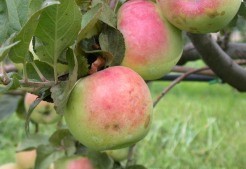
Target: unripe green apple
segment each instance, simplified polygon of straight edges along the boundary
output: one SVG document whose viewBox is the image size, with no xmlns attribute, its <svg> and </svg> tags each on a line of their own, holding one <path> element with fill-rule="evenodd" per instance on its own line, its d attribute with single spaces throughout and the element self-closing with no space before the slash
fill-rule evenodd
<svg viewBox="0 0 246 169">
<path fill-rule="evenodd" d="M 119 10 L 118 15 L 118 29 L 120 30 L 124 37 L 126 49 L 124 58 L 122 64 L 124 66 L 129 67 L 138 73 L 146 80 L 154 80 L 162 77 L 171 70 L 171 69 L 178 61 L 182 53 L 183 49 L 183 42 L 182 38 L 181 31 L 176 28 L 169 23 L 165 20 L 156 4 L 150 1 L 146 0 L 131 0 L 123 4 Z"/>
<path fill-rule="evenodd" d="M 18 168 L 25 169 L 33 169 L 35 165 L 36 157 L 36 151 L 34 148 L 33 150 L 29 150 L 17 152 L 16 155 L 16 164 L 20 167 Z"/>
<path fill-rule="evenodd" d="M 94 169 L 92 162 L 86 157 L 78 156 L 72 156 L 70 157 L 65 157 L 58 160 L 54 163 L 54 169 Z"/>
<path fill-rule="evenodd" d="M 121 161 L 126 160 L 128 155 L 129 149 L 129 147 L 125 148 L 112 150 L 109 150 L 105 151 L 110 157 L 116 161 Z"/>
<path fill-rule="evenodd" d="M 41 101 L 39 105 L 34 109 L 31 115 L 31 120 L 37 123 L 47 124 L 51 124 L 57 122 L 59 119 L 60 121 L 61 116 L 57 114 L 54 108 L 54 104 L 53 103 L 49 103 L 45 101 Z M 27 111 L 29 107 L 33 102 L 34 102 L 37 97 L 38 96 L 28 93 L 27 93 L 25 97 L 25 103 Z"/>
<path fill-rule="evenodd" d="M 164 16 L 174 25 L 180 29 L 183 30 L 194 33 L 202 33 L 217 32 L 228 24 L 233 18 L 236 14 L 239 9 L 240 5 L 242 1 L 240 0 L 157 0 L 157 1 Z"/>
<path fill-rule="evenodd" d="M 14 163 L 6 163 L 8 164 L 1 165 L 0 168 L 1 169 L 22 169 L 20 168 Z"/>
<path fill-rule="evenodd" d="M 103 70 L 81 79 L 77 82 L 70 95 L 65 112 L 65 118 L 67 125 L 74 137 L 87 147 L 97 151 L 122 148 L 130 146 L 143 138 L 147 133 L 149 129 L 152 116 L 153 104 L 149 89 L 144 80 L 135 72 L 127 67 L 119 66 L 115 66 Z"/>
</svg>

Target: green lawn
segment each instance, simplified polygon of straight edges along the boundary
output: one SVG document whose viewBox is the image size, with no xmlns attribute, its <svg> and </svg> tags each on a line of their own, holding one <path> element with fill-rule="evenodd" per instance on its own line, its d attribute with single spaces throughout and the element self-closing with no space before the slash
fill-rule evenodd
<svg viewBox="0 0 246 169">
<path fill-rule="evenodd" d="M 154 118 L 151 130 L 147 137 L 137 145 L 137 151 L 136 155 L 138 163 L 146 165 L 150 169 L 242 169 L 246 168 L 246 94 L 239 93 L 227 86 L 218 84 L 212 85 L 205 83 L 193 83 L 183 82 L 170 91 L 158 104 L 154 111 Z M 14 115 L 0 123 L 0 164 L 12 161 L 14 161 L 14 149 L 18 142 L 25 136 L 24 131 L 24 122 L 20 120 Z M 149 85 L 154 99 L 169 83 L 166 82 L 156 82 Z M 54 130 L 54 126 L 49 127 L 52 129 L 46 129 L 41 126 L 41 131 L 50 133 Z"/>
<path fill-rule="evenodd" d="M 205 83 L 186 83 L 184 82 L 176 87 L 161 100 L 154 111 L 154 116 L 153 125 L 149 134 L 138 146 L 138 162 L 146 164 L 149 169 L 163 169 L 167 168 L 174 169 L 246 169 L 246 94 L 240 94 L 229 87 L 225 85 L 212 85 Z M 167 83 L 154 82 L 150 87 L 154 98 L 169 84 Z"/>
</svg>

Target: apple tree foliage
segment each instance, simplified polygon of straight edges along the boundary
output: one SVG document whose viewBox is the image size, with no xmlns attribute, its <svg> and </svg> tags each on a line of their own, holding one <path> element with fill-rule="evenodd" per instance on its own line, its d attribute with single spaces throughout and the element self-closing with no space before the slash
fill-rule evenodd
<svg viewBox="0 0 246 169">
<path fill-rule="evenodd" d="M 117 12 L 119 7 L 126 1 L 122 0 L 22 0 L 0 0 L 0 60 L 1 64 L 0 77 L 0 120 L 9 115 L 15 112 L 21 117 L 26 118 L 25 129 L 29 134 L 30 115 L 37 105 L 43 100 L 54 102 L 57 113 L 63 115 L 65 106 L 69 95 L 74 85 L 79 78 L 86 76 L 90 73 L 93 64 L 99 56 L 105 60 L 105 64 L 100 69 L 111 66 L 119 65 L 123 59 L 125 48 L 123 36 L 117 28 Z M 92 152 L 86 149 L 75 140 L 67 129 L 60 128 L 50 136 L 39 134 L 30 134 L 17 149 L 18 151 L 36 148 L 37 151 L 36 169 L 46 169 L 54 161 L 62 157 L 72 155 L 76 153 L 88 156 L 93 162 L 96 167 L 100 169 L 123 168 L 120 164 L 115 164 L 111 158 L 104 153 Z M 238 15 L 234 19 L 229 26 L 220 31 L 225 33 L 239 27 L 238 18 L 246 19 L 246 2 L 242 2 Z M 40 96 L 32 104 L 26 113 L 23 99 L 25 92 L 30 92 Z M 139 169 L 145 167 L 138 165 L 128 166 L 129 169 Z M 246 53 L 241 56 L 246 60 Z M 21 70 L 17 71 L 19 66 Z M 65 73 L 62 69 L 66 69 Z"/>
</svg>

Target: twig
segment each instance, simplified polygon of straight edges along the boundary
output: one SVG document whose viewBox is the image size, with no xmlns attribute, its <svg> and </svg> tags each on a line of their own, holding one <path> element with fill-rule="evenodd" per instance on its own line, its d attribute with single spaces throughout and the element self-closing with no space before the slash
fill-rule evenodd
<svg viewBox="0 0 246 169">
<path fill-rule="evenodd" d="M 172 72 L 185 73 L 193 70 L 197 70 L 195 68 L 184 66 L 174 66 L 172 70 Z M 197 72 L 193 74 L 196 74 L 210 76 L 216 76 L 213 71 L 212 72 L 209 68 L 208 70 Z"/>
<path fill-rule="evenodd" d="M 162 91 L 162 92 L 157 98 L 154 102 L 153 105 L 154 108 L 162 98 L 177 84 L 183 80 L 183 79 L 192 74 L 195 73 L 207 70 L 209 70 L 209 68 L 207 67 L 203 67 L 205 68 L 194 69 L 196 70 L 191 70 L 183 74 L 177 78 L 173 81 L 172 82 L 169 86 Z"/>
<path fill-rule="evenodd" d="M 135 146 L 135 144 L 133 145 L 129 148 L 127 160 L 126 167 L 133 165 L 134 161 L 133 157 L 134 159 L 134 153 L 136 144 Z"/>
</svg>

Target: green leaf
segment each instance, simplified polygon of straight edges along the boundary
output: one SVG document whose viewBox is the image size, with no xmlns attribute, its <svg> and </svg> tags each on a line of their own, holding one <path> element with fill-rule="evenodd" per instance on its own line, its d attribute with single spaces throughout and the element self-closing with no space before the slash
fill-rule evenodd
<svg viewBox="0 0 246 169">
<path fill-rule="evenodd" d="M 65 156 L 65 151 L 56 149 L 56 148 L 51 145 L 40 145 L 37 149 L 37 157 L 35 163 L 35 168 L 33 169 L 45 169 L 49 168 L 52 163 L 60 158 Z"/>
<path fill-rule="evenodd" d="M 1 0 L 0 3 L 0 39 L 0 45 L 7 39 L 9 35 L 13 34 L 15 32 L 19 31 L 21 28 L 20 21 L 19 23 L 17 11 L 15 7 L 16 6 L 7 5 L 10 4 L 14 1 L 12 0 L 11 1 L 5 0 Z"/>
<path fill-rule="evenodd" d="M 111 158 L 110 159 L 106 153 L 102 153 L 93 151 L 89 151 L 87 155 L 87 156 L 92 162 L 96 169 L 111 169 L 113 166 L 113 160 Z"/>
<path fill-rule="evenodd" d="M 53 72 L 54 72 L 53 68 L 51 66 L 44 62 L 42 62 L 38 60 L 33 60 L 35 61 L 26 64 L 26 69 L 28 77 L 28 78 L 33 80 L 34 81 L 42 81 L 39 76 L 34 67 L 33 68 L 33 64 L 35 64 L 44 77 L 48 80 L 54 80 L 54 76 Z"/>
<path fill-rule="evenodd" d="M 44 11 L 49 9 L 52 5 L 56 5 L 59 3 L 56 1 L 51 1 L 48 3 L 49 2 L 44 2 L 43 7 L 35 13 L 34 13 L 21 30 L 17 35 L 15 38 L 15 41 L 20 41 L 22 42 L 15 46 L 10 50 L 9 56 L 12 61 L 16 63 L 24 63 L 28 54 L 29 50 L 29 45 L 36 29 L 39 22 L 39 18 L 41 13 Z"/>
<path fill-rule="evenodd" d="M 242 2 L 240 8 L 238 12 L 238 14 L 244 18 L 245 20 L 246 18 L 246 2 Z"/>
<path fill-rule="evenodd" d="M 20 99 L 21 101 L 21 96 L 17 96 L 5 94 L 4 95 L 0 95 L 0 120 L 1 120 L 6 117 L 10 115 L 14 112 L 15 112 L 18 106 Z"/>
<path fill-rule="evenodd" d="M 64 149 L 65 152 L 66 150 L 66 155 L 68 155 L 69 156 L 74 154 L 76 150 L 75 143 L 75 141 L 73 137 L 69 131 L 68 129 L 61 129 L 56 131 L 52 134 L 52 135 L 49 140 L 51 144 L 59 149 Z"/>
<path fill-rule="evenodd" d="M 19 20 L 22 27 L 24 24 L 25 24 L 28 18 L 28 12 L 29 4 L 29 0 L 14 0 L 14 2 L 16 6 L 17 11 Z"/>
<path fill-rule="evenodd" d="M 86 13 L 83 15 L 82 22 L 82 28 L 79 33 L 78 36 L 77 41 L 79 42 L 84 39 L 87 38 L 89 38 L 94 35 L 97 31 L 95 27 L 96 24 L 99 19 L 100 15 L 102 11 L 102 4 L 98 4 L 92 8 Z"/>
<path fill-rule="evenodd" d="M 13 44 L 13 40 L 15 36 L 15 34 L 13 34 L 9 37 L 10 38 L 6 40 L 0 48 L 0 62 L 6 57 L 9 51 L 13 46 L 17 45 L 20 41 L 14 42 Z"/>
<path fill-rule="evenodd" d="M 108 57 L 106 58 L 109 65 L 115 66 L 116 65 L 120 65 L 124 57 L 125 51 L 125 45 L 123 36 L 119 30 L 112 28 L 108 26 L 102 32 L 99 37 L 99 42 L 101 49 L 102 50 L 107 52 L 111 54 L 114 57 Z M 109 56 L 108 54 L 107 56 Z"/>
<path fill-rule="evenodd" d="M 55 131 L 49 139 L 50 143 L 52 143 L 52 145 L 56 146 L 60 146 L 62 144 L 62 140 L 65 138 L 69 137 L 73 137 L 72 136 L 69 130 L 67 129 L 62 129 Z"/>
<path fill-rule="evenodd" d="M 23 140 L 22 141 L 18 146 L 16 150 L 17 152 L 19 151 L 23 151 L 32 149 L 36 149 L 41 145 L 45 145 L 49 143 L 48 138 L 49 140 L 48 136 L 41 134 L 34 134 L 30 135 Z"/>
<path fill-rule="evenodd" d="M 42 50 L 44 50 L 44 55 L 38 55 L 41 61 L 43 61 L 49 64 L 54 68 L 56 73 L 56 67 L 57 61 L 59 57 L 66 48 L 73 44 L 81 27 L 81 22 L 82 16 L 79 8 L 76 4 L 74 0 L 60 0 L 61 5 L 53 6 L 42 13 L 42 14 L 35 34 L 42 43 L 44 45 Z"/>
<path fill-rule="evenodd" d="M 109 6 L 108 4 L 104 3 L 103 4 L 103 9 L 102 13 L 100 17 L 100 20 L 106 24 L 114 28 L 116 28 L 117 22 L 117 16 L 114 12 Z"/>
<path fill-rule="evenodd" d="M 66 82 L 62 82 L 59 84 L 51 88 L 51 96 L 54 101 L 55 107 L 58 114 L 64 114 L 64 110 L 65 110 L 68 99 L 71 92 L 77 80 L 78 64 L 77 58 L 71 49 L 70 48 L 67 52 L 67 58 L 69 69 L 69 80 Z"/>
<path fill-rule="evenodd" d="M 28 3 L 29 3 L 28 0 L 1 0 L 0 3 L 0 44 L 6 39 L 13 33 L 20 31 L 22 26 L 23 26 L 27 19 Z"/>
<path fill-rule="evenodd" d="M 92 6 L 94 6 L 98 4 L 102 3 L 102 12 L 99 18 L 99 20 L 110 26 L 114 28 L 116 28 L 117 22 L 117 16 L 116 14 L 105 1 L 101 0 L 95 0 L 93 1 L 92 2 Z"/>
<path fill-rule="evenodd" d="M 147 168 L 141 165 L 132 165 L 134 166 L 130 166 L 125 169 L 147 169 Z"/>
</svg>

